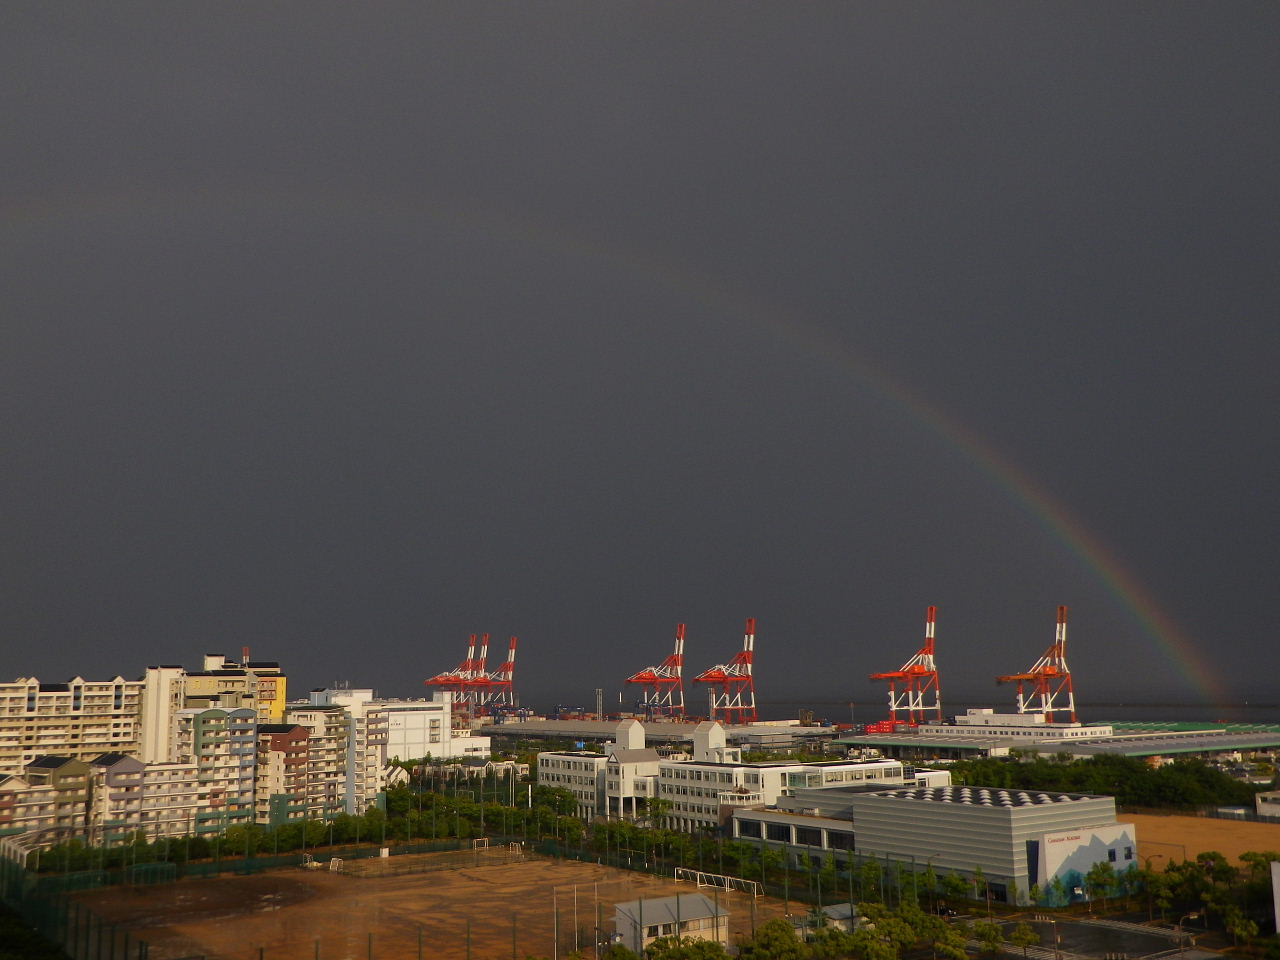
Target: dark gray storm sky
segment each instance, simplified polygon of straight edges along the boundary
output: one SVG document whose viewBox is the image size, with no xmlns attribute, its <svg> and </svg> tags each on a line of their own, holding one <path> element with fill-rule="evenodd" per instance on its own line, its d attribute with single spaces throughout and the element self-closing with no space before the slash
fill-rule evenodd
<svg viewBox="0 0 1280 960">
<path fill-rule="evenodd" d="M 755 615 L 760 696 L 879 701 L 866 673 L 895 668 L 919 647 L 925 606 L 936 603 L 943 692 L 1009 702 L 991 678 L 1027 667 L 1052 642 L 1055 606 L 1072 607 L 1071 658 L 1080 701 L 1202 697 L 1219 681 L 1241 698 L 1274 690 L 1280 316 L 1280 85 L 1275 4 L 839 4 L 797 4 L 7 5 L 0 17 L 0 208 L 1 676 L 107 676 L 248 645 L 289 668 L 294 691 L 340 679 L 403 696 L 460 659 L 470 632 L 522 637 L 518 687 L 526 702 L 583 701 L 668 652 L 675 623 L 688 622 L 691 670 L 729 658 Z M 999 453 L 1075 519 L 1080 541 L 1104 544 L 1122 589 L 944 428 L 938 416 Z M 1174 632 L 1158 636 L 1134 609 L 1135 585 Z"/>
</svg>

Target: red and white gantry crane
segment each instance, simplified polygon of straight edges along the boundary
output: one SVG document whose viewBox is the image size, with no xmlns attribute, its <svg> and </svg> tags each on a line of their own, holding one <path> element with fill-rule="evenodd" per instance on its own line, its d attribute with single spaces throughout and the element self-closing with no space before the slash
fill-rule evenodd
<svg viewBox="0 0 1280 960">
<path fill-rule="evenodd" d="M 685 624 L 679 623 L 676 628 L 673 652 L 658 665 L 646 667 L 626 679 L 626 683 L 640 684 L 644 692 L 639 707 L 647 717 L 683 717 L 685 712 L 683 679 L 682 675 L 684 654 Z"/>
<path fill-rule="evenodd" d="M 1054 643 L 1027 672 L 997 677 L 997 683 L 1017 683 L 1017 705 L 1019 713 L 1044 713 L 1046 721 L 1053 722 L 1055 713 L 1066 713 L 1072 723 L 1077 721 L 1072 680 L 1065 653 L 1067 637 L 1067 606 L 1058 606 L 1057 625 Z M 1026 687 L 1030 687 L 1030 696 L 1026 695 Z"/>
<path fill-rule="evenodd" d="M 440 688 L 454 695 L 454 703 L 459 704 L 464 702 L 462 698 L 466 685 L 474 674 L 477 635 L 472 634 L 469 639 L 467 654 L 460 664 L 452 670 L 443 672 L 424 680 L 426 685 Z"/>
<path fill-rule="evenodd" d="M 931 605 L 927 609 L 924 643 L 920 650 L 898 670 L 871 674 L 870 680 L 884 680 L 888 682 L 889 720 L 916 726 L 928 719 L 925 713 L 933 713 L 935 719 L 942 720 L 942 711 L 939 676 L 935 661 L 935 639 L 936 607 Z"/>
<path fill-rule="evenodd" d="M 513 687 L 516 653 L 518 638 L 513 635 L 509 641 L 507 658 L 496 671 L 484 675 L 484 681 L 476 680 L 474 688 L 479 695 L 477 699 L 477 713 L 483 715 L 508 710 L 515 707 L 515 697 Z"/>
<path fill-rule="evenodd" d="M 753 661 L 756 624 L 755 618 L 747 618 L 742 649 L 727 664 L 718 664 L 705 670 L 693 678 L 694 682 L 709 684 L 710 719 L 731 724 L 752 722 L 757 719 L 753 670 Z"/>
</svg>

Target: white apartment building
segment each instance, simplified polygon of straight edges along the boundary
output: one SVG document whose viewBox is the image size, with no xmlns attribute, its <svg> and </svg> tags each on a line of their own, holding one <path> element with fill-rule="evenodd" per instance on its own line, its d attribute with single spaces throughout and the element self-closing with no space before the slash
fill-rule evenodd
<svg viewBox="0 0 1280 960">
<path fill-rule="evenodd" d="M 300 724 L 259 724 L 257 728 L 258 751 L 255 772 L 255 820 L 258 824 L 274 826 L 308 817 L 307 797 L 308 763 L 311 741 L 308 728 Z"/>
<path fill-rule="evenodd" d="M 285 722 L 302 726 L 308 730 L 308 756 L 304 805 L 307 818 L 329 819 L 346 810 L 346 778 L 348 742 L 348 719 L 345 709 L 339 706 L 318 707 L 291 704 L 287 709 Z"/>
<path fill-rule="evenodd" d="M 256 751 L 256 712 L 249 708 L 226 710 L 215 708 L 202 710 L 193 708 L 179 711 L 177 715 L 178 728 L 177 763 L 196 765 L 199 789 L 194 824 L 197 833 L 220 832 L 230 825 L 251 823 L 253 819 L 254 784 Z"/>
<path fill-rule="evenodd" d="M 577 801 L 577 815 L 584 819 L 590 819 L 603 813 L 605 786 L 605 769 L 609 758 L 605 755 L 582 751 L 550 751 L 537 754 L 537 782 L 548 787 L 566 789 L 573 793 Z"/>
<path fill-rule="evenodd" d="M 64 683 L 42 683 L 35 677 L 19 678 L 11 683 L 0 683 L 0 773 L 22 775 L 25 767 L 39 756 L 54 754 L 87 761 L 105 752 L 137 753 L 141 731 L 142 681 L 125 681 L 119 676 L 107 681 L 90 681 L 78 676 Z"/>
<path fill-rule="evenodd" d="M 72 837 L 82 837 L 85 828 L 89 797 L 89 767 L 84 761 L 61 756 L 42 756 L 34 759 L 19 776 L 0 774 L 0 836 L 18 835 L 24 846 L 50 845 Z"/>
<path fill-rule="evenodd" d="M 205 654 L 201 670 L 189 671 L 180 665 L 148 666 L 142 680 L 141 725 L 139 755 L 145 762 L 170 762 L 176 760 L 177 713 L 184 709 L 216 707 L 229 710 L 244 708 L 253 709 L 261 723 L 278 723 L 284 719 L 286 679 L 278 663 L 271 661 L 250 661 L 246 655 L 241 662 L 232 661 L 221 654 Z"/>
<path fill-rule="evenodd" d="M 437 692 L 432 700 L 377 700 L 387 716 L 387 758 L 405 761 L 428 759 L 435 760 L 474 757 L 488 757 L 491 753 L 490 737 L 473 735 L 468 727 L 453 727 L 453 694 L 449 692 Z"/>
<path fill-rule="evenodd" d="M 647 813 L 649 801 L 656 795 L 660 761 L 657 751 L 646 747 L 643 726 L 632 718 L 618 724 L 616 742 L 606 751 L 605 780 L 605 816 L 611 819 L 634 819 Z"/>
<path fill-rule="evenodd" d="M 317 731 L 322 724 L 309 710 L 340 709 L 346 719 L 346 744 L 343 756 L 344 808 L 348 813 L 360 814 L 371 805 L 382 805 L 388 785 L 408 777 L 398 768 L 390 765 L 391 759 L 414 760 L 429 756 L 433 759 L 487 757 L 490 752 L 490 738 L 471 735 L 470 730 L 453 728 L 452 695 L 439 693 L 431 700 L 393 700 L 376 698 L 372 689 L 338 688 L 311 690 L 308 706 L 289 705 L 289 722 L 306 723 Z"/>
<path fill-rule="evenodd" d="M 690 832 L 720 826 L 723 815 L 735 808 L 774 804 L 780 796 L 794 789 L 859 784 L 882 785 L 886 789 L 903 785 L 903 764 L 896 760 L 853 760 L 794 763 L 781 762 L 745 763 L 740 760 L 740 751 L 726 746 L 724 729 L 717 723 L 703 722 L 695 730 L 693 760 L 665 760 L 659 764 L 657 795 L 672 804 L 667 820 L 674 829 Z"/>
<path fill-rule="evenodd" d="M 146 764 L 136 758 L 117 754 L 106 754 L 89 763 L 93 800 L 90 808 L 89 834 L 92 844 L 110 844 L 128 839 L 131 835 L 141 832 L 150 840 L 166 837 L 178 837 L 194 833 L 198 815 L 202 809 L 210 806 L 212 792 L 207 782 L 201 782 L 200 767 L 193 763 L 168 763 Z"/>
<path fill-rule="evenodd" d="M 347 738 L 346 762 L 344 772 L 344 808 L 347 813 L 355 815 L 363 814 L 370 805 L 384 806 L 387 771 L 387 715 L 371 689 L 323 689 L 310 691 L 310 702 L 313 707 L 339 706 L 346 714 Z"/>
</svg>

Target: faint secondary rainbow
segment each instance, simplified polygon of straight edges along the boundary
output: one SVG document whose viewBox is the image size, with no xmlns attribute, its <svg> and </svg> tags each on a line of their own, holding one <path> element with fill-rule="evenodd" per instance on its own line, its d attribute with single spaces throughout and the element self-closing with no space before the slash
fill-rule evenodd
<svg viewBox="0 0 1280 960">
<path fill-rule="evenodd" d="M 974 430 L 906 384 L 871 363 L 840 340 L 785 311 L 682 264 L 561 225 L 552 226 L 503 211 L 375 190 L 334 193 L 326 188 L 274 184 L 263 188 L 221 187 L 194 191 L 145 187 L 44 200 L 12 201 L 0 206 L 0 239 L 21 240 L 70 221 L 132 217 L 170 225 L 173 218 L 255 214 L 269 210 L 275 215 L 377 218 L 413 222 L 428 221 L 553 254 L 623 269 L 768 332 L 817 360 L 852 376 L 865 389 L 890 401 L 907 417 L 962 456 L 1055 537 L 1129 613 L 1187 681 L 1210 704 L 1230 702 L 1229 688 L 1191 637 L 1184 632 L 1133 572 L 1125 568 L 1106 544 L 1022 468 Z"/>
</svg>

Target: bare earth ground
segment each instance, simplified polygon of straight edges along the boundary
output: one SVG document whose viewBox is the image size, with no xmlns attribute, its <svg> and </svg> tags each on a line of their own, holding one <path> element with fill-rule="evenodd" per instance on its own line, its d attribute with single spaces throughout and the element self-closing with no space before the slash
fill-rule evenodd
<svg viewBox="0 0 1280 960">
<path fill-rule="evenodd" d="M 1201 852 L 1218 851 L 1234 864 L 1238 864 L 1239 854 L 1247 852 L 1280 851 L 1280 824 L 1182 816 L 1169 816 L 1138 814 L 1118 814 L 1119 821 L 1135 823 L 1139 856 L 1151 859 L 1151 867 L 1159 871 L 1171 860 L 1193 859 Z"/>
<path fill-rule="evenodd" d="M 420 956 L 437 960 L 466 959 L 470 920 L 470 957 L 479 960 L 553 956 L 553 940 L 558 922 L 560 958 L 578 946 L 589 958 L 598 903 L 605 931 L 612 933 L 614 902 L 696 892 L 693 886 L 586 863 L 535 859 L 503 865 L 462 866 L 429 872 L 382 877 L 352 877 L 326 871 L 284 870 L 249 876 L 228 876 L 143 887 L 109 888 L 79 895 L 79 899 L 123 935 L 149 942 L 148 960 L 205 957 L 209 960 L 258 960 L 295 960 L 407 960 Z M 730 911 L 730 942 L 750 934 L 753 920 L 752 899 L 745 894 L 720 892 L 720 904 Z M 754 904 L 755 923 L 783 914 L 782 902 L 760 897 Z M 425 860 L 454 854 L 415 855 Z"/>
</svg>

